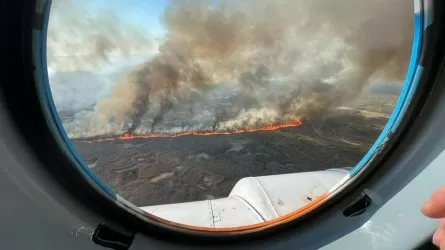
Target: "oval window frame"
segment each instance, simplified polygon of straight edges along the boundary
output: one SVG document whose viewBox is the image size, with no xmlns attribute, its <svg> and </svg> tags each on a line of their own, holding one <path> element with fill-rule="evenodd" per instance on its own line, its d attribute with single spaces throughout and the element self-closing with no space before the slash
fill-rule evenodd
<svg viewBox="0 0 445 250">
<path fill-rule="evenodd" d="M 148 213 L 124 199 L 116 193 L 91 171 L 68 137 L 60 120 L 54 103 L 49 82 L 46 57 L 46 37 L 49 19 L 51 1 L 42 0 L 40 5 L 36 4 L 42 14 L 42 31 L 33 33 L 33 45 L 39 45 L 33 48 L 33 63 L 37 66 L 35 72 L 35 78 L 42 108 L 46 119 L 51 130 L 59 145 L 67 156 L 71 159 L 75 168 L 88 182 L 92 188 L 123 209 L 147 223 L 153 224 L 162 228 L 188 234 L 207 236 L 245 235 L 264 230 L 309 216 L 319 207 L 325 204 L 328 200 L 332 200 L 343 191 L 350 181 L 372 166 L 373 160 L 385 151 L 394 134 L 401 128 L 402 121 L 406 116 L 409 107 L 418 87 L 423 71 L 423 67 L 421 63 L 423 57 L 422 50 L 427 33 L 425 31 L 433 22 L 431 1 L 414 0 L 414 30 L 413 43 L 410 61 L 405 81 L 398 100 L 390 117 L 380 135 L 373 145 L 345 178 L 327 192 L 321 195 L 304 206 L 270 221 L 238 227 L 212 228 L 191 226 L 166 220 Z"/>
</svg>

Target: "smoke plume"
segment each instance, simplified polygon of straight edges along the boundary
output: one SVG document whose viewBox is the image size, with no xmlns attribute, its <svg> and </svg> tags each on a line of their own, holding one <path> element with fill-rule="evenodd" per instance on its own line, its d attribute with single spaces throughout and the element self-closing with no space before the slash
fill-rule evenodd
<svg viewBox="0 0 445 250">
<path fill-rule="evenodd" d="M 141 133 L 154 130 L 175 107 L 191 103 L 198 103 L 198 108 L 191 109 L 190 117 L 205 111 L 199 106 L 202 97 L 221 87 L 232 86 L 237 92 L 230 97 L 231 105 L 211 112 L 213 121 L 203 125 L 198 129 L 230 130 L 301 118 L 317 118 L 353 99 L 359 95 L 365 86 L 374 80 L 391 81 L 403 79 L 407 69 L 412 43 L 413 7 L 411 2 L 402 0 L 336 0 L 283 0 L 279 1 L 267 0 L 222 1 L 206 0 L 179 0 L 171 2 L 162 18 L 166 28 L 166 34 L 155 56 L 137 67 L 117 84 L 110 95 L 98 104 L 94 121 L 90 127 L 91 131 L 103 129 L 113 123 L 115 132 Z M 105 56 L 111 48 L 123 48 L 119 30 L 115 28 L 104 34 L 106 38 L 95 36 L 96 54 Z M 152 119 L 150 124 L 141 121 Z M 136 41 L 142 36 L 135 36 Z"/>
</svg>

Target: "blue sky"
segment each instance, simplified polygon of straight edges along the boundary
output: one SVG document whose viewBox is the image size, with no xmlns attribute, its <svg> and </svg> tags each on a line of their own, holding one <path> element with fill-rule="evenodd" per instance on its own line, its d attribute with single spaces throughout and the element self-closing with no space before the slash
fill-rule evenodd
<svg viewBox="0 0 445 250">
<path fill-rule="evenodd" d="M 163 34 L 165 29 L 163 28 L 162 21 L 162 17 L 165 7 L 169 4 L 170 0 L 91 0 L 87 6 L 88 10 L 93 12 L 99 10 L 103 8 L 110 9 L 117 13 L 127 21 L 136 25 L 141 25 L 149 29 L 152 34 L 157 36 Z"/>
</svg>

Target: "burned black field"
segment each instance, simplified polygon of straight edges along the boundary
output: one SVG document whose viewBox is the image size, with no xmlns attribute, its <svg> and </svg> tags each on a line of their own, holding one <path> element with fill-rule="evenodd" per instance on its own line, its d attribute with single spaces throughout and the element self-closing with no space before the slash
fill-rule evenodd
<svg viewBox="0 0 445 250">
<path fill-rule="evenodd" d="M 263 131 L 230 135 L 188 136 L 173 138 L 163 138 L 118 140 L 98 142 L 82 142 L 73 140 L 78 151 L 92 170 L 107 184 L 120 195 L 139 206 L 144 206 L 218 198 L 227 196 L 237 181 L 244 177 L 280 174 L 321 170 L 332 168 L 353 167 L 369 149 L 384 127 L 396 100 L 396 96 L 388 95 L 370 95 L 362 97 L 346 108 L 337 109 L 326 117 L 305 122 L 301 126 L 273 131 Z"/>
</svg>

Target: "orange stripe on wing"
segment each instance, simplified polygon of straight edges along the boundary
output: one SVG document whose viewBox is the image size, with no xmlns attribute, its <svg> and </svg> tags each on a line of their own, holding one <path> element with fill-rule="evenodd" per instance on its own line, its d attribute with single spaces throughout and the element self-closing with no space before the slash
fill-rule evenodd
<svg viewBox="0 0 445 250">
<path fill-rule="evenodd" d="M 324 202 L 329 195 L 327 191 L 310 202 L 299 208 L 287 214 L 280 216 L 277 218 L 264 222 L 249 225 L 233 227 L 223 227 L 215 228 L 195 226 L 188 225 L 167 220 L 144 211 L 142 212 L 145 216 L 158 222 L 166 224 L 170 226 L 193 231 L 206 232 L 218 232 L 222 233 L 224 232 L 229 233 L 251 231 L 259 231 L 279 225 L 286 223 L 302 216 L 312 211 L 324 203 Z"/>
</svg>

